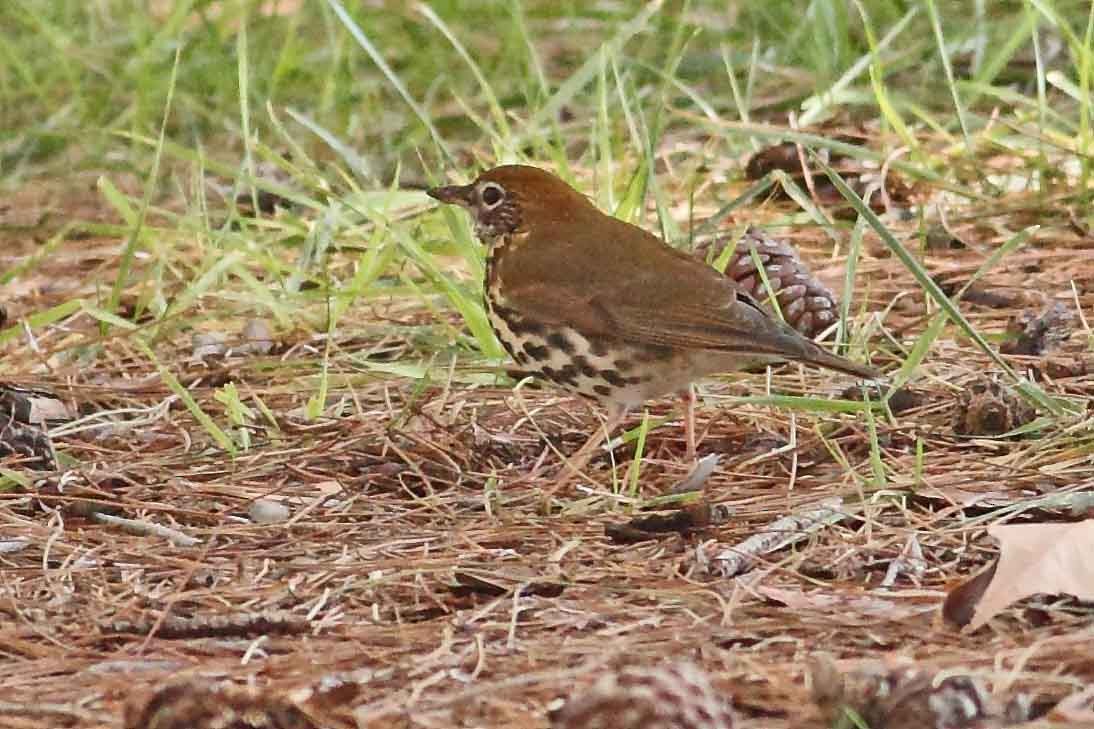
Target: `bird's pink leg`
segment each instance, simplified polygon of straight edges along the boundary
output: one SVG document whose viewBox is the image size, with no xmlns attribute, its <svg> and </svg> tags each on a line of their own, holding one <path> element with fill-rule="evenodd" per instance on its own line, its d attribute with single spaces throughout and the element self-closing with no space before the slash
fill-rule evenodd
<svg viewBox="0 0 1094 729">
<path fill-rule="evenodd" d="M 570 458 L 564 458 L 562 470 L 558 476 L 556 482 L 544 491 L 544 507 L 549 508 L 551 498 L 577 478 L 583 476 L 583 471 L 595 454 L 596 449 L 611 437 L 611 433 L 621 424 L 627 412 L 626 408 L 612 405 L 607 419 L 600 428 L 599 426 L 580 448 Z"/>
<path fill-rule="evenodd" d="M 697 397 L 693 385 L 689 385 L 686 390 L 679 394 L 685 401 L 685 420 L 686 458 L 689 463 L 696 460 L 697 452 L 695 414 Z"/>
</svg>

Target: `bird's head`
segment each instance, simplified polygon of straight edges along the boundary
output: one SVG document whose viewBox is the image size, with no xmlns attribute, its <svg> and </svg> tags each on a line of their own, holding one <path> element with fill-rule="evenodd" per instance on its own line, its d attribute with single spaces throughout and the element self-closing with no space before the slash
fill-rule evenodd
<svg viewBox="0 0 1094 729">
<path fill-rule="evenodd" d="M 477 235 L 488 244 L 503 236 L 534 230 L 538 226 L 571 219 L 578 215 L 596 210 L 588 199 L 550 172 L 526 165 L 506 165 L 487 170 L 470 184 L 431 188 L 426 193 L 443 203 L 456 204 L 467 209 L 473 218 Z"/>
</svg>

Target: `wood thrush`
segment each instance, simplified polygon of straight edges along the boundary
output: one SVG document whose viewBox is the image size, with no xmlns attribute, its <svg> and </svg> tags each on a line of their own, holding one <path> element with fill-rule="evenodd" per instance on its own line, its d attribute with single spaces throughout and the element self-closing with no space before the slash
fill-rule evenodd
<svg viewBox="0 0 1094 729">
<path fill-rule="evenodd" d="M 506 351 L 524 368 L 571 391 L 607 404 L 611 413 L 604 431 L 590 439 L 569 463 L 577 473 L 609 430 L 619 424 L 627 410 L 649 399 L 677 391 L 689 394 L 686 426 L 690 459 L 694 457 L 692 382 L 704 376 L 767 363 L 793 360 L 865 378 L 876 378 L 877 371 L 828 352 L 770 314 L 725 275 L 636 226 L 602 213 L 584 196 L 551 173 L 531 166 L 505 165 L 487 171 L 471 184 L 439 187 L 427 191 L 434 199 L 466 208 L 472 216 L 476 233 L 488 248 L 484 292 L 489 321 Z"/>
</svg>

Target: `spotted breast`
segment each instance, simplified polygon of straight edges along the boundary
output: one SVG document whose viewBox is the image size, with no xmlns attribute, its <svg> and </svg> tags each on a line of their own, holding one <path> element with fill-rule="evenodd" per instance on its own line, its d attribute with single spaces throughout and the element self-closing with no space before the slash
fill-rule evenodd
<svg viewBox="0 0 1094 729">
<path fill-rule="evenodd" d="M 686 357 L 668 347 L 656 346 L 638 346 L 604 335 L 588 336 L 572 327 L 543 322 L 515 308 L 507 301 L 497 261 L 511 241 L 511 236 L 499 236 L 487 253 L 484 299 L 490 325 L 505 350 L 524 371 L 585 397 L 630 408 L 673 389 L 686 388 L 693 367 Z M 668 368 L 680 372 L 679 382 L 666 383 L 663 378 L 655 381 L 654 374 Z"/>
</svg>

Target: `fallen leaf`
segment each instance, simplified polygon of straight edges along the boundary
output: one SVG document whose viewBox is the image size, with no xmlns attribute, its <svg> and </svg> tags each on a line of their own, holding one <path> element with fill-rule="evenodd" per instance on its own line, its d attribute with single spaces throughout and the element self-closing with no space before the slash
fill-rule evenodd
<svg viewBox="0 0 1094 729">
<path fill-rule="evenodd" d="M 523 595 L 537 595 L 547 597 L 556 597 L 562 594 L 567 585 L 556 579 L 545 578 L 542 574 L 530 568 L 512 565 L 503 568 L 496 565 L 488 565 L 481 567 L 465 567 L 454 571 L 455 583 L 449 588 L 458 595 L 464 595 L 474 593 L 494 596 L 509 595 L 518 592 Z"/>
<path fill-rule="evenodd" d="M 252 502 L 248 510 L 248 514 L 252 521 L 259 524 L 270 524 L 285 521 L 291 514 L 289 508 L 282 504 L 270 499 L 259 499 Z"/>
<path fill-rule="evenodd" d="M 7 384 L 0 384 L 0 415 L 23 424 L 37 426 L 58 424 L 72 420 L 74 415 L 65 403 L 52 393 L 23 388 Z"/>
<path fill-rule="evenodd" d="M 978 575 L 950 592 L 943 606 L 943 615 L 953 623 L 975 630 L 1014 602 L 1036 594 L 1067 594 L 1082 600 L 1094 600 L 1094 562 L 1088 556 L 1094 552 L 1094 519 L 1068 524 L 1051 523 L 992 526 L 987 533 L 1000 541 L 1000 555 L 995 563 Z"/>
<path fill-rule="evenodd" d="M 605 534 L 614 542 L 620 544 L 630 544 L 655 539 L 660 535 L 673 533 L 686 534 L 698 529 L 702 529 L 721 520 L 722 505 L 712 505 L 706 499 L 702 499 L 666 514 L 654 514 L 637 517 L 623 524 L 609 524 L 605 526 Z"/>
<path fill-rule="evenodd" d="M 985 570 L 953 589 L 947 596 L 942 608 L 943 617 L 951 623 L 960 626 L 965 626 L 973 620 L 976 609 L 994 578 L 998 564 L 997 559 Z"/>
</svg>

